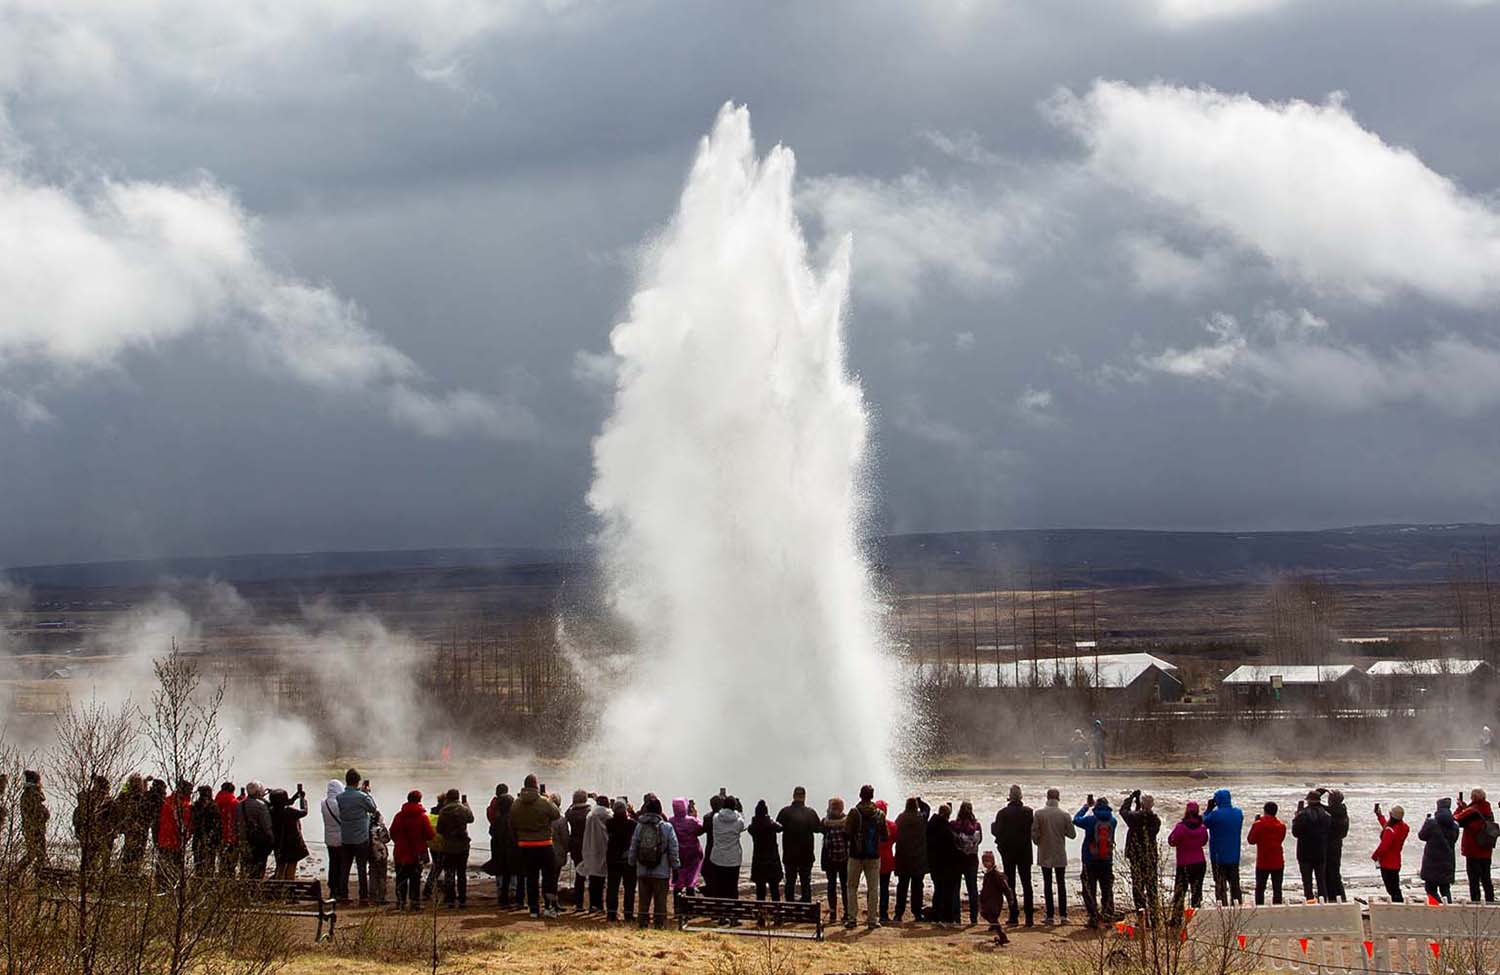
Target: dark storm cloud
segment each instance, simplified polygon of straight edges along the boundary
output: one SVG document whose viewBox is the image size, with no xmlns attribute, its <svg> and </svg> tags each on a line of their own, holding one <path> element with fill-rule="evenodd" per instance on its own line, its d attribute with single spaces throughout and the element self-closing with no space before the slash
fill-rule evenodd
<svg viewBox="0 0 1500 975">
<path fill-rule="evenodd" d="M 0 0 L 0 96 L 12 135 L 0 140 L 0 206 L 51 200 L 126 259 L 144 263 L 172 303 L 77 317 L 87 354 L 28 332 L 22 345 L 0 333 L 0 564 L 166 553 L 574 541 L 583 536 L 589 441 L 608 403 L 597 382 L 579 381 L 580 354 L 599 354 L 630 293 L 634 247 L 669 216 L 696 141 L 726 98 L 749 103 L 762 148 L 783 141 L 797 152 L 808 231 L 856 234 L 850 351 L 877 417 L 877 490 L 884 526 L 899 529 L 1057 524 L 1227 527 L 1496 518 L 1491 349 L 1496 348 L 1492 197 L 1499 183 L 1497 4 L 1167 0 L 1131 3 L 740 4 L 568 3 L 265 4 L 230 17 L 163 0 L 121 16 L 108 4 L 80 3 L 63 19 L 26 0 Z M 1349 146 L 1348 199 L 1325 189 L 1292 209 L 1311 223 L 1266 227 L 1234 207 L 1270 167 L 1330 157 L 1312 149 L 1264 159 L 1265 138 L 1234 152 L 1245 170 L 1224 201 L 1190 167 L 1199 121 L 1241 133 L 1252 117 L 1278 131 L 1293 100 L 1330 112 L 1303 134 Z M 190 218 L 250 241 L 202 271 L 201 248 L 168 265 L 119 244 L 155 222 L 100 216 L 111 186 L 154 191 L 152 215 L 182 214 L 187 189 L 208 187 Z M 1344 246 L 1377 240 L 1382 215 L 1414 184 L 1428 194 L 1390 237 L 1411 252 Z M 1138 163 L 1136 132 L 1188 124 L 1173 158 Z M 1361 194 L 1374 142 L 1416 163 Z M 267 293 L 319 298 L 289 333 Z M 61 275 L 56 288 L 89 290 L 97 280 Z M 1316 254 L 1292 246 L 1327 230 Z M 312 344 L 322 369 L 291 354 Z"/>
</svg>

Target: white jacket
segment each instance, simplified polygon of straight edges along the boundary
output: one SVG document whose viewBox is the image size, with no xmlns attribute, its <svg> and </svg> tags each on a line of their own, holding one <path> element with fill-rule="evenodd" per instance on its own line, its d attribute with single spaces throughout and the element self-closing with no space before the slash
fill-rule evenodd
<svg viewBox="0 0 1500 975">
<path fill-rule="evenodd" d="M 344 790 L 343 784 L 337 780 L 329 780 L 327 788 L 327 797 L 320 804 L 324 830 L 324 837 L 325 845 L 330 848 L 342 846 L 339 806 L 337 800 L 338 795 Z"/>
<path fill-rule="evenodd" d="M 610 807 L 595 805 L 585 822 L 583 838 L 582 857 L 579 868 L 579 873 L 585 876 L 602 877 L 607 875 L 608 824 L 613 814 Z"/>
<path fill-rule="evenodd" d="M 713 848 L 709 859 L 715 866 L 729 868 L 741 867 L 743 860 L 743 854 L 740 835 L 747 828 L 743 816 L 734 808 L 722 808 L 710 819 L 713 838 Z"/>
</svg>

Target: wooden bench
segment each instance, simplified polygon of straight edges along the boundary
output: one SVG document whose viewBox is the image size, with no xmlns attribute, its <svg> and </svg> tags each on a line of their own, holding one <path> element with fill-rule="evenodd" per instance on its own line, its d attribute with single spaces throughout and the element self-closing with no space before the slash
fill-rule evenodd
<svg viewBox="0 0 1500 975">
<path fill-rule="evenodd" d="M 252 903 L 248 913 L 289 917 L 315 918 L 318 923 L 315 941 L 323 942 L 325 922 L 329 941 L 334 937 L 337 918 L 337 904 L 332 897 L 324 898 L 321 880 L 286 880 L 266 879 L 262 880 L 245 880 Z"/>
<path fill-rule="evenodd" d="M 822 901 L 764 901 L 760 900 L 678 896 L 674 904 L 679 929 L 683 931 L 703 931 L 770 936 L 808 938 L 820 941 L 823 936 Z M 814 926 L 812 932 L 774 930 L 788 924 L 806 924 Z M 718 922 L 718 926 L 690 926 L 692 918 L 706 918 Z M 751 922 L 754 928 L 726 927 L 727 922 Z"/>
<path fill-rule="evenodd" d="M 1482 768 L 1485 764 L 1485 752 L 1481 749 L 1467 749 L 1451 748 L 1440 751 L 1440 757 L 1443 770 L 1447 771 L 1450 764 L 1460 764 L 1468 766 L 1478 766 Z"/>
</svg>

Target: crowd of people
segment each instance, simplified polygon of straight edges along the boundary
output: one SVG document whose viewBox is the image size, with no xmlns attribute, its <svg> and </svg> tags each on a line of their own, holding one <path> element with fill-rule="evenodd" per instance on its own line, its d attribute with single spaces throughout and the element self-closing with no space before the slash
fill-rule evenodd
<svg viewBox="0 0 1500 975">
<path fill-rule="evenodd" d="M 576 790 L 568 807 L 529 774 L 516 794 L 500 783 L 485 809 L 491 857 L 480 869 L 496 878 L 498 904 L 552 919 L 563 911 L 561 877 L 572 866 L 571 909 L 645 925 L 663 926 L 670 896 L 739 898 L 745 865 L 743 834 L 749 834 L 749 885 L 757 899 L 813 901 L 813 868 L 822 872 L 830 920 L 857 927 L 861 894 L 868 928 L 912 920 L 955 926 L 985 920 L 1003 944 L 1006 926 L 1036 923 L 1033 867 L 1040 869 L 1043 924 L 1068 922 L 1069 840 L 1081 839 L 1078 868 L 1086 923 L 1094 928 L 1115 919 L 1116 853 L 1122 851 L 1134 909 L 1169 921 L 1202 904 L 1207 880 L 1218 904 L 1243 904 L 1241 857 L 1254 848 L 1254 904 L 1284 903 L 1287 836 L 1306 900 L 1346 901 L 1343 866 L 1351 815 L 1338 789 L 1308 791 L 1287 823 L 1271 801 L 1250 822 L 1225 788 L 1203 802 L 1187 801 L 1181 819 L 1164 831 L 1152 795 L 1126 793 L 1116 812 L 1108 798 L 1091 795 L 1071 814 L 1054 787 L 1034 809 L 1015 785 L 987 828 L 995 851 L 982 850 L 987 833 L 970 802 L 931 804 L 910 796 L 895 819 L 868 784 L 851 807 L 835 796 L 820 815 L 799 785 L 775 816 L 762 798 L 747 820 L 741 800 L 720 789 L 701 816 L 695 799 L 672 798 L 670 817 L 658 796 L 647 792 L 638 806 L 625 797 Z M 78 795 L 72 821 L 81 865 L 116 860 L 121 869 L 143 871 L 150 860 L 160 884 L 188 874 L 293 879 L 309 852 L 301 828 L 310 808 L 304 787 L 267 789 L 262 783 L 198 785 L 131 775 L 118 790 L 98 776 Z M 415 789 L 387 825 L 361 773 L 351 768 L 319 802 L 330 896 L 351 904 L 350 873 L 355 872 L 359 905 L 390 903 L 389 876 L 394 867 L 396 909 L 415 910 L 433 896 L 449 908 L 467 905 L 473 813 L 460 790 L 448 789 L 429 807 Z M 1458 857 L 1463 856 L 1471 901 L 1494 902 L 1491 863 L 1500 830 L 1483 788 L 1441 799 L 1416 830 L 1422 849 L 1419 875 L 1430 903 L 1451 902 Z M 1371 856 L 1392 902 L 1403 901 L 1403 854 L 1412 830 L 1401 805 L 1372 809 L 1382 833 Z M 26 770 L 18 807 L 23 866 L 45 864 L 50 811 L 39 772 Z"/>
</svg>

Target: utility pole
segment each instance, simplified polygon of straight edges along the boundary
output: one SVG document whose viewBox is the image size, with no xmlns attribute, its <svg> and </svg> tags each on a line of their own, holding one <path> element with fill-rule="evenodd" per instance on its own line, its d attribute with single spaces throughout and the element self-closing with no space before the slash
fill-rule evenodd
<svg viewBox="0 0 1500 975">
<path fill-rule="evenodd" d="M 1037 602 L 1034 567 L 1028 566 L 1028 593 L 1030 606 L 1031 624 L 1031 655 L 1033 680 L 1035 684 L 1038 667 L 1039 647 L 1039 633 L 1037 613 Z"/>
<path fill-rule="evenodd" d="M 979 683 L 979 639 L 978 616 L 978 591 L 970 591 L 971 627 L 973 650 L 973 669 L 976 687 Z"/>
</svg>

